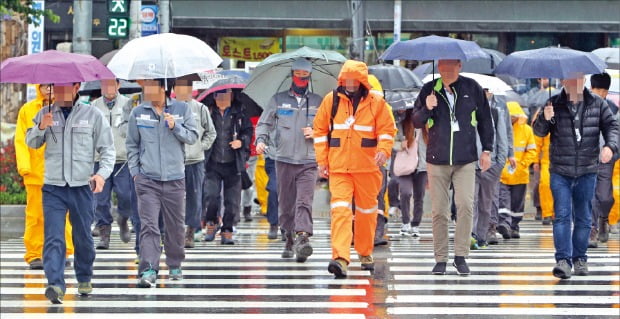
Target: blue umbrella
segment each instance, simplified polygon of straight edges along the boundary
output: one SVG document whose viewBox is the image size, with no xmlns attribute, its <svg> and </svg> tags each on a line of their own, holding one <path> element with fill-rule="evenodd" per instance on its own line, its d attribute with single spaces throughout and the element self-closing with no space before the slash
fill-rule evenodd
<svg viewBox="0 0 620 319">
<path fill-rule="evenodd" d="M 485 58 L 488 56 L 475 42 L 431 35 L 431 36 L 422 37 L 411 40 L 398 42 L 393 43 L 380 57 L 381 60 L 430 60 L 453 59 L 458 59 L 464 61 L 476 58 Z"/>
</svg>

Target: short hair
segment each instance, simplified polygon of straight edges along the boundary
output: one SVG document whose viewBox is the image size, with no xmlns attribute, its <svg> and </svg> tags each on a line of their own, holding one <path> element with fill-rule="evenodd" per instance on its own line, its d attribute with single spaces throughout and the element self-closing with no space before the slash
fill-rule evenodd
<svg viewBox="0 0 620 319">
<path fill-rule="evenodd" d="M 611 78 L 609 74 L 607 73 L 603 73 L 599 74 L 593 74 L 590 79 L 592 89 L 602 89 L 609 90 L 611 83 Z"/>
</svg>

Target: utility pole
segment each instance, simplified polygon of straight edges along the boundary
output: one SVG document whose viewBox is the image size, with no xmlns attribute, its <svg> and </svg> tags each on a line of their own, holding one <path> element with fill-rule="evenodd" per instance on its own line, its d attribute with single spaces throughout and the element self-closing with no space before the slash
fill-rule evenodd
<svg viewBox="0 0 620 319">
<path fill-rule="evenodd" d="M 141 14 L 142 0 L 131 0 L 130 5 L 130 18 L 131 22 L 129 32 L 129 41 L 141 37 L 141 27 L 142 19 Z"/>
<path fill-rule="evenodd" d="M 74 19 L 73 24 L 72 45 L 74 53 L 91 54 L 92 23 L 92 0 L 73 0 Z"/>
<path fill-rule="evenodd" d="M 393 42 L 395 43 L 400 41 L 401 30 L 402 10 L 402 1 L 400 0 L 394 0 L 394 23 Z M 393 64 L 396 65 L 400 65 L 400 60 L 393 60 Z"/>
<path fill-rule="evenodd" d="M 363 0 L 352 0 L 350 1 L 352 13 L 352 35 L 353 39 L 350 48 L 350 55 L 351 59 L 357 59 L 355 60 L 365 61 L 364 49 L 365 45 L 365 31 L 365 8 Z"/>
<path fill-rule="evenodd" d="M 170 23 L 169 25 L 170 17 L 170 12 L 169 8 L 170 8 L 169 0 L 160 0 L 159 3 L 160 22 L 161 24 L 161 33 L 166 33 L 170 32 Z"/>
</svg>

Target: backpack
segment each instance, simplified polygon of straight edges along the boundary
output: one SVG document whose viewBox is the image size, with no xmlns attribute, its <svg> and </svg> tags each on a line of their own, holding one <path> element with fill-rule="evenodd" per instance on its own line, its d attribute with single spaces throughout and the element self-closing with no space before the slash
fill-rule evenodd
<svg viewBox="0 0 620 319">
<path fill-rule="evenodd" d="M 330 125 L 328 135 L 327 134 L 328 145 L 331 145 L 331 135 L 333 128 L 333 121 L 336 114 L 338 110 L 339 102 L 339 97 L 336 89 L 334 89 L 333 92 L 332 98 L 333 98 L 332 102 L 332 106 L 330 120 Z"/>
</svg>

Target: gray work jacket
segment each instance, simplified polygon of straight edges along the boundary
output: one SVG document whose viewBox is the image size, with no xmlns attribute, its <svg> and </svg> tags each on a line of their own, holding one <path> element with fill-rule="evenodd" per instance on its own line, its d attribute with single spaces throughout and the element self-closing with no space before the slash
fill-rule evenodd
<svg viewBox="0 0 620 319">
<path fill-rule="evenodd" d="M 113 141 L 112 130 L 101 112 L 89 105 L 78 102 L 65 120 L 62 110 L 55 104 L 52 108 L 54 125 L 44 130 L 39 130 L 39 125 L 44 115 L 48 113 L 49 108 L 45 107 L 40 110 L 33 120 L 35 125 L 27 131 L 26 142 L 30 148 L 39 148 L 46 143 L 45 156 L 45 165 L 44 184 L 75 187 L 88 185 L 89 180 L 93 173 L 95 152 L 100 153 L 100 161 L 99 170 L 95 173 L 106 179 L 111 175 L 115 161 L 115 151 Z M 56 143 L 52 136 L 52 130 L 56 138 Z"/>
<path fill-rule="evenodd" d="M 191 111 L 193 116 L 197 122 L 196 128 L 200 142 L 185 145 L 185 165 L 195 164 L 205 160 L 205 151 L 211 148 L 216 138 L 217 134 L 208 109 L 204 104 L 192 99 L 191 101 L 185 102 Z"/>
<path fill-rule="evenodd" d="M 116 163 L 121 163 L 127 160 L 125 141 L 127 133 L 127 125 L 133 104 L 132 100 L 118 93 L 114 105 L 111 110 L 104 102 L 104 97 L 100 97 L 91 103 L 92 106 L 98 108 L 104 116 L 112 130 L 114 141 L 114 145 L 116 153 Z M 97 152 L 95 156 L 95 161 L 100 162 L 100 156 Z"/>
</svg>

